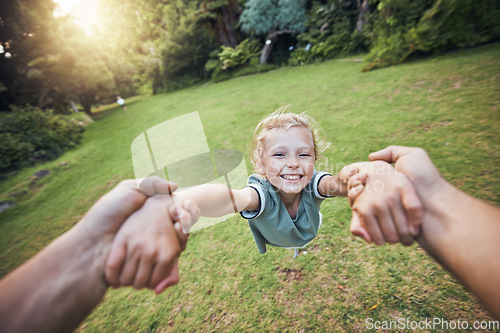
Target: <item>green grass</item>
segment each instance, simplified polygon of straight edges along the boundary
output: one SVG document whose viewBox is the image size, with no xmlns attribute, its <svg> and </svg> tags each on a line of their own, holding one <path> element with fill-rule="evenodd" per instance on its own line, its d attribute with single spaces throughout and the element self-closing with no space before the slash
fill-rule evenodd
<svg viewBox="0 0 500 333">
<path fill-rule="evenodd" d="M 130 148 L 131 141 L 145 130 L 163 121 L 194 111 L 199 111 L 210 149 L 234 149 L 244 152 L 249 167 L 250 142 L 254 128 L 261 118 L 283 105 L 290 104 L 295 112 L 306 111 L 319 122 L 331 147 L 318 161 L 317 169 L 337 172 L 337 166 L 366 159 L 369 153 L 392 144 L 424 147 L 446 179 L 466 192 L 494 204 L 499 204 L 500 155 L 500 99 L 500 43 L 361 74 L 362 63 L 333 61 L 301 67 L 285 68 L 262 74 L 242 77 L 215 84 L 203 84 L 172 93 L 146 98 L 129 105 L 126 114 L 119 107 L 102 113 L 87 128 L 82 145 L 50 163 L 25 170 L 0 183 L 0 201 L 10 193 L 25 189 L 29 192 L 19 199 L 19 205 L 0 214 L 0 276 L 6 274 L 74 224 L 98 198 L 123 179 L 133 177 Z M 379 247 L 367 245 L 349 234 L 350 210 L 345 197 L 325 201 L 322 207 L 324 222 L 319 235 L 300 257 L 293 259 L 293 251 L 273 247 L 266 255 L 259 255 L 246 222 L 238 216 L 193 234 L 181 259 L 182 282 L 157 297 L 150 291 L 137 292 L 129 288 L 109 291 L 101 304 L 81 326 L 80 331 L 310 331 L 365 331 L 365 319 L 383 320 L 439 318 L 472 321 L 492 319 L 457 282 L 418 247 L 387 246 Z M 53 170 L 50 176 L 34 184 L 29 180 L 33 173 L 42 168 Z"/>
</svg>

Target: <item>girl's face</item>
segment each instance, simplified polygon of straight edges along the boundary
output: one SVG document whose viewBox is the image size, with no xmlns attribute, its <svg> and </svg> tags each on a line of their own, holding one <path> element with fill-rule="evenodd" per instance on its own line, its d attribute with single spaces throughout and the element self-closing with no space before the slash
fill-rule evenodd
<svg viewBox="0 0 500 333">
<path fill-rule="evenodd" d="M 301 126 L 293 126 L 285 130 L 278 129 L 270 132 L 264 139 L 263 165 L 265 175 L 271 184 L 281 191 L 288 194 L 298 194 L 304 189 L 311 180 L 314 170 L 315 157 L 314 152 L 314 146 L 311 132 L 307 129 Z"/>
</svg>

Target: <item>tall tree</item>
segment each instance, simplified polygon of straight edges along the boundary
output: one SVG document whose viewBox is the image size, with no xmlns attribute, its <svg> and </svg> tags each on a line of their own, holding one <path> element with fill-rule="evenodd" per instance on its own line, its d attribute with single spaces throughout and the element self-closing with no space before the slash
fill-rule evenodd
<svg viewBox="0 0 500 333">
<path fill-rule="evenodd" d="M 236 0 L 202 0 L 199 9 L 195 14 L 195 19 L 197 24 L 201 24 L 208 23 L 212 32 L 216 37 L 219 45 L 234 47 L 238 44 L 239 39 L 235 30 L 237 24 L 242 11 L 241 7 Z"/>
<path fill-rule="evenodd" d="M 363 28 L 366 23 L 368 19 L 368 15 L 370 8 L 370 0 L 363 0 L 361 3 L 361 0 L 357 0 L 357 5 L 359 14 L 358 15 L 358 21 L 357 19 L 355 30 L 359 33 L 361 33 Z"/>
<path fill-rule="evenodd" d="M 247 33 L 264 36 L 266 41 L 261 52 L 260 63 L 266 63 L 271 52 L 274 43 L 279 35 L 284 34 L 290 34 L 295 35 L 303 31 L 306 18 L 306 0 L 250 0 L 245 4 L 245 8 L 240 18 L 241 29 Z"/>
<path fill-rule="evenodd" d="M 36 104 L 38 100 L 37 91 L 46 94 L 36 83 L 42 72 L 48 68 L 54 59 L 63 57 L 60 51 L 54 44 L 54 31 L 56 27 L 56 23 L 52 14 L 56 5 L 50 0 L 1 0 L 0 5 L 0 81 L 8 91 L 11 102 L 20 105 L 28 103 Z"/>
<path fill-rule="evenodd" d="M 135 83 L 141 86 L 142 91 L 153 93 L 179 86 L 180 81 L 190 82 L 204 78 L 204 64 L 214 46 L 205 26 L 206 20 L 195 25 L 196 13 L 200 13 L 199 2 L 183 0 L 156 1 L 144 0 L 101 0 L 102 21 L 104 22 L 104 33 L 108 35 L 109 43 L 122 54 L 121 59 L 125 59 L 135 67 Z"/>
</svg>

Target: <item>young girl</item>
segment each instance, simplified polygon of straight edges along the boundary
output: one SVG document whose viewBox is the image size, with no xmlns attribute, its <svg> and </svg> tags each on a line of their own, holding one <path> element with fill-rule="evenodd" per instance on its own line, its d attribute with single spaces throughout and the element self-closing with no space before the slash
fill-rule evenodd
<svg viewBox="0 0 500 333">
<path fill-rule="evenodd" d="M 314 119 L 304 114 L 287 113 L 285 108 L 281 108 L 267 117 L 258 124 L 254 136 L 254 152 L 252 161 L 257 173 L 249 177 L 247 186 L 240 190 L 231 190 L 221 184 L 205 184 L 174 192 L 173 197 L 177 204 L 189 199 L 197 204 L 202 216 L 219 217 L 232 213 L 238 212 L 249 221 L 249 225 L 260 253 L 266 253 L 266 244 L 287 248 L 301 248 L 308 244 L 317 234 L 323 218 L 319 212 L 322 201 L 329 197 L 347 195 L 347 181 L 349 177 L 371 163 L 366 162 L 344 167 L 337 175 L 333 176 L 329 173 L 316 171 L 314 164 L 317 159 L 319 147 L 324 146 L 318 137 Z M 139 235 L 143 227 L 126 223 L 121 228 L 113 244 L 110 257 L 116 258 L 114 251 L 124 251 L 129 240 Z M 408 232 L 408 228 L 380 225 L 382 226 L 362 226 L 358 233 L 364 234 L 363 238 L 370 239 L 372 235 L 365 230 L 384 230 L 385 239 L 398 239 L 398 229 Z M 126 253 L 119 256 L 125 262 Z M 121 267 L 114 262 L 113 267 Z M 378 220 L 371 223 L 378 224 Z M 401 181 L 395 178 L 394 182 Z"/>
</svg>

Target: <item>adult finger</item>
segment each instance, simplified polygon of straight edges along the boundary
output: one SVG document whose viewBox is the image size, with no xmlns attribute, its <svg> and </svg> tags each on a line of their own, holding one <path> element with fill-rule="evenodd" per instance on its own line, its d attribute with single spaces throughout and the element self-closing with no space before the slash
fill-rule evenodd
<svg viewBox="0 0 500 333">
<path fill-rule="evenodd" d="M 119 240 L 115 240 L 113 244 L 105 266 L 105 272 L 106 282 L 113 287 L 117 288 L 119 285 L 119 280 L 120 274 L 126 258 L 127 248 L 125 243 L 123 243 Z"/>
<path fill-rule="evenodd" d="M 172 239 L 164 239 L 164 242 L 159 252 L 154 270 L 152 271 L 152 275 L 149 284 L 149 288 L 154 289 L 160 281 L 170 274 L 174 264 L 177 260 L 180 253 L 183 249 L 184 244 L 179 239 L 175 239 L 175 245 L 174 243 L 173 236 Z M 177 238 L 179 233 L 177 229 L 171 233 L 176 233 Z M 181 230 L 182 237 L 187 237 L 183 235 Z M 177 228 L 181 229 L 179 225 Z"/>
<path fill-rule="evenodd" d="M 176 259 L 173 264 L 172 268 L 168 276 L 158 284 L 155 288 L 155 294 L 159 294 L 164 291 L 167 287 L 177 284 L 179 281 L 178 259 Z"/>
<path fill-rule="evenodd" d="M 140 192 L 147 196 L 153 196 L 157 194 L 171 194 L 179 187 L 176 183 L 168 181 L 158 176 L 154 175 L 145 178 L 140 182 L 139 187 Z"/>
<path fill-rule="evenodd" d="M 400 240 L 402 244 L 408 246 L 413 243 L 414 239 L 410 231 L 410 227 L 408 223 L 408 219 L 403 206 L 400 202 L 390 207 L 392 218 L 395 224 Z"/>
<path fill-rule="evenodd" d="M 350 232 L 355 236 L 360 237 L 366 241 L 367 242 L 371 244 L 372 240 L 370 236 L 366 230 L 362 225 L 360 218 L 357 212 L 353 211 L 352 214 L 352 218 L 350 228 Z"/>
<path fill-rule="evenodd" d="M 145 287 L 149 286 L 152 274 L 154 270 L 156 265 L 155 258 L 155 254 L 146 251 L 142 253 L 139 263 L 138 267 L 138 271 L 136 273 L 132 286 L 136 289 L 141 289 Z"/>
<path fill-rule="evenodd" d="M 127 259 L 121 272 L 119 280 L 119 285 L 122 286 L 131 286 L 134 281 L 137 268 L 139 264 L 139 257 L 132 256 L 129 251 L 127 258 Z"/>
<path fill-rule="evenodd" d="M 382 207 L 377 210 L 377 218 L 379 222 L 380 229 L 386 242 L 393 243 L 398 243 L 399 241 L 398 233 L 396 229 L 395 223 L 393 220 L 392 215 L 388 207 Z"/>
<path fill-rule="evenodd" d="M 376 216 L 369 211 L 358 209 L 355 205 L 352 210 L 357 213 L 360 219 L 361 224 L 368 233 L 375 244 L 380 245 L 384 245 L 385 241 Z"/>
<path fill-rule="evenodd" d="M 385 161 L 389 163 L 394 163 L 406 152 L 410 149 L 413 149 L 408 147 L 392 145 L 376 152 L 372 152 L 369 156 L 370 161 L 381 160 Z"/>
<path fill-rule="evenodd" d="M 149 282 L 149 289 L 155 289 L 159 283 L 171 274 L 175 263 L 178 259 L 178 256 L 169 254 L 164 252 L 165 253 L 161 255 L 155 267 Z"/>
<path fill-rule="evenodd" d="M 420 232 L 420 228 L 423 222 L 423 207 L 422 203 L 413 186 L 409 183 L 404 183 L 401 194 L 402 198 L 401 199 L 403 206 L 408 216 L 410 228 L 410 231 L 413 236 L 418 236 Z"/>
</svg>

